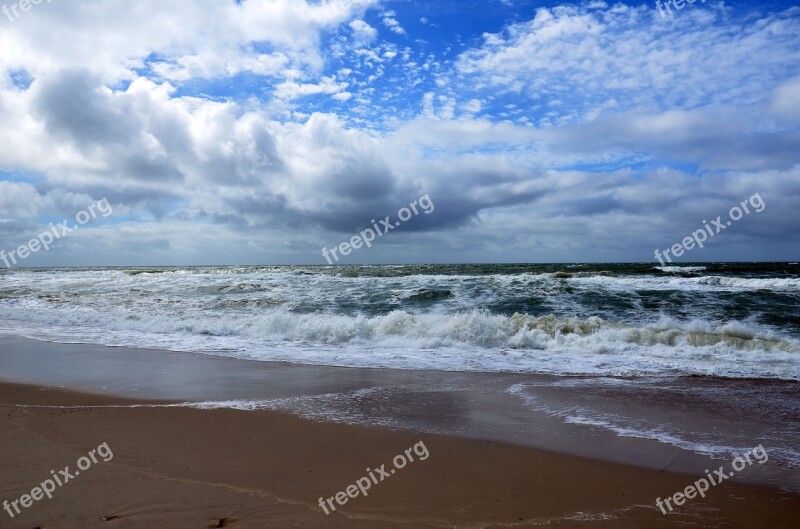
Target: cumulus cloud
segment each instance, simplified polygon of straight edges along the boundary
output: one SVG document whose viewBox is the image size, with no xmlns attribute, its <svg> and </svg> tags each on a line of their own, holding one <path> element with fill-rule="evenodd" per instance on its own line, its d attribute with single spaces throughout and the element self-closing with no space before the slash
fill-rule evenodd
<svg viewBox="0 0 800 529">
<path fill-rule="evenodd" d="M 375 40 L 378 35 L 378 31 L 363 20 L 359 19 L 350 22 L 349 26 L 353 32 L 355 40 L 358 45 L 365 45 Z"/>
<path fill-rule="evenodd" d="M 403 35 L 407 33 L 396 17 L 396 12 L 389 10 L 384 13 L 383 20 L 384 25 L 388 28 L 393 32 L 399 35 Z"/>
<path fill-rule="evenodd" d="M 137 2 L 87 0 L 80 2 L 56 2 L 46 5 L 6 26 L 0 36 L 0 45 L 4 52 L 0 58 L 0 70 L 25 69 L 35 76 L 65 67 L 83 67 L 102 74 L 105 81 L 132 77 L 129 69 L 145 67 L 148 60 L 166 64 L 155 68 L 158 73 L 172 79 L 194 76 L 208 77 L 233 74 L 243 71 L 274 72 L 288 57 L 299 66 L 321 67 L 320 32 L 348 22 L 376 4 L 378 0 L 331 0 L 324 3 L 294 0 L 195 3 L 176 5 L 155 0 Z M 276 54 L 254 52 L 253 43 L 280 51 Z"/>
</svg>

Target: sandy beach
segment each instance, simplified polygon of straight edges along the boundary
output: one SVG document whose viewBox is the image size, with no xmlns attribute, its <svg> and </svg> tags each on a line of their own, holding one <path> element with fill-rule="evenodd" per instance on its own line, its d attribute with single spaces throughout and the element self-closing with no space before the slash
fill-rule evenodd
<svg viewBox="0 0 800 529">
<path fill-rule="evenodd" d="M 694 477 L 624 466 L 501 444 L 310 421 L 274 412 L 169 408 L 129 408 L 131 401 L 25 385 L 1 384 L 3 472 L 0 487 L 4 498 L 17 498 L 49 476 L 50 470 L 74 465 L 91 449 L 104 442 L 113 451 L 113 460 L 97 464 L 11 520 L 6 513 L 2 527 L 186 527 L 350 527 L 355 528 L 416 527 L 674 527 L 682 524 L 705 527 L 795 527 L 800 508 L 799 498 L 773 490 L 732 484 L 720 485 L 702 501 L 694 501 L 679 512 L 664 516 L 654 507 L 654 498 L 684 489 Z M 327 517 L 319 506 L 318 498 L 331 496 L 365 474 L 365 468 L 385 464 L 421 440 L 431 455 L 372 487 L 368 497 L 354 498 Z"/>
<path fill-rule="evenodd" d="M 251 399 L 256 394 L 318 393 L 322 388 L 372 386 L 375 382 L 367 372 L 245 362 L 195 355 L 162 353 L 156 362 L 144 351 L 45 343 L 18 338 L 5 338 L 2 351 L 6 377 L 47 379 L 48 384 L 0 383 L 0 438 L 3 448 L 0 493 L 5 501 L 17 500 L 68 465 L 74 473 L 81 457 L 104 444 L 114 457 L 97 462 L 46 497 L 15 513 L 2 512 L 2 527 L 160 527 L 191 528 L 214 527 L 345 527 L 349 528 L 424 527 L 633 527 L 795 527 L 800 511 L 798 495 L 738 479 L 726 481 L 664 516 L 655 505 L 656 499 L 670 496 L 695 482 L 703 473 L 681 473 L 658 461 L 673 459 L 675 468 L 696 464 L 691 457 L 638 440 L 606 438 L 586 430 L 562 432 L 569 448 L 598 444 L 604 448 L 604 458 L 639 462 L 650 449 L 651 468 L 479 437 L 477 429 L 469 439 L 402 428 L 370 427 L 317 417 L 313 420 L 277 411 L 193 408 L 186 402 L 203 400 L 196 381 L 216 371 L 218 381 L 206 383 L 206 397 L 223 400 L 237 394 Z M 475 410 L 441 398 L 421 413 L 435 423 L 453 422 L 456 410 L 481 415 Z M 382 480 L 376 468 L 394 469 L 394 458 L 422 442 L 428 457 L 416 459 Z M 346 488 L 366 476 L 368 467 L 376 478 L 365 496 L 347 497 Z M 400 385 L 425 375 L 384 370 L 382 384 Z M 319 502 L 331 499 L 336 510 L 326 515 Z M 149 366 L 150 380 L 135 368 L 136 362 Z M 94 394 L 63 389 L 55 385 L 93 389 Z M 160 400 L 136 400 L 128 396 L 139 392 Z M 174 370 L 184 371 L 184 382 L 167 375 Z M 411 392 L 405 395 L 410 403 L 423 402 Z M 513 414 L 508 411 L 501 429 L 512 423 Z M 62 365 L 47 360 L 62 357 Z M 396 414 L 402 401 L 390 407 Z M 41 367 L 27 372 L 25 365 Z M 364 401 L 359 406 L 378 407 Z"/>
</svg>

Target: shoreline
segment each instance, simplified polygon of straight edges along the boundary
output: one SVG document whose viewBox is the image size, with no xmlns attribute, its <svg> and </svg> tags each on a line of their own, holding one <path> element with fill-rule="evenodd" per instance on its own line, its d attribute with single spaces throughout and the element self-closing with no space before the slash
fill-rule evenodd
<svg viewBox="0 0 800 529">
<path fill-rule="evenodd" d="M 508 444 L 355 425 L 312 421 L 276 411 L 148 407 L 155 402 L 79 393 L 40 386 L 0 383 L 0 438 L 5 448 L 2 463 L 13 470 L 0 477 L 2 499 L 16 499 L 48 477 L 48 471 L 70 465 L 103 442 L 113 451 L 113 461 L 101 462 L 10 520 L 3 511 L 3 527 L 108 527 L 232 527 L 488 527 L 673 527 L 677 521 L 707 526 L 793 528 L 800 508 L 799 496 L 735 481 L 724 483 L 665 517 L 654 502 L 681 490 L 700 477 L 634 467 Z M 368 496 L 351 499 L 326 516 L 317 501 L 333 497 L 365 474 L 365 468 L 377 468 L 422 441 L 430 455 L 372 486 Z"/>
<path fill-rule="evenodd" d="M 603 461 L 702 477 L 709 465 L 721 464 L 771 438 L 786 436 L 793 426 L 799 384 L 783 382 L 676 379 L 629 379 L 518 374 L 470 373 L 327 367 L 252 361 L 200 354 L 92 345 L 45 342 L 17 336 L 0 336 L 0 380 L 59 388 L 126 399 L 195 403 L 196 407 L 270 410 L 288 413 L 316 421 L 378 427 L 514 445 Z M 774 460 L 741 476 L 742 482 L 784 489 L 800 494 L 800 475 L 789 461 L 780 461 L 786 450 L 766 444 Z M 737 446 L 735 451 L 708 452 L 708 440 L 701 437 L 709 430 L 726 431 L 728 437 L 715 441 L 723 446 Z M 615 422 L 622 416 L 638 429 L 630 433 Z M 774 424 L 764 422 L 767 409 Z M 791 437 L 783 443 L 791 449 Z"/>
</svg>

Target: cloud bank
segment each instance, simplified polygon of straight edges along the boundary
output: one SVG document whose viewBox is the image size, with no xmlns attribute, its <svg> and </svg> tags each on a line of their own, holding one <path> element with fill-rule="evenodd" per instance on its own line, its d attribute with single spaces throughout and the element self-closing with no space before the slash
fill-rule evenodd
<svg viewBox="0 0 800 529">
<path fill-rule="evenodd" d="M 447 14 L 371 0 L 281 0 L 182 4 L 88 0 L 43 4 L 0 27 L 0 165 L 0 247 L 13 249 L 56 218 L 63 218 L 106 196 L 115 207 L 110 223 L 88 227 L 68 243 L 30 261 L 39 265 L 299 263 L 324 264 L 319 250 L 426 193 L 436 202 L 436 214 L 415 220 L 351 262 L 568 261 L 643 261 L 705 218 L 716 217 L 758 191 L 769 207 L 759 218 L 746 219 L 695 257 L 705 260 L 797 260 L 800 225 L 800 8 L 790 7 L 761 12 L 709 2 L 665 21 L 652 6 L 616 4 L 554 5 L 533 10 L 508 6 L 508 22 L 500 27 L 474 27 L 471 39 L 461 34 Z"/>
</svg>

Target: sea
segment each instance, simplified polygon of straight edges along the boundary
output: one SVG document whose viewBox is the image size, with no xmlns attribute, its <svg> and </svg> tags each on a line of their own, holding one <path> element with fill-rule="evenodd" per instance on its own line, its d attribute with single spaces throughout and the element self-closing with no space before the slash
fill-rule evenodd
<svg viewBox="0 0 800 529">
<path fill-rule="evenodd" d="M 230 267 L 15 269 L 0 272 L 0 330 L 61 342 L 130 346 L 193 352 L 247 359 L 337 366 L 460 371 L 611 375 L 669 374 L 800 380 L 800 265 L 793 263 L 726 263 L 663 267 L 646 264 L 459 265 Z"/>
</svg>

